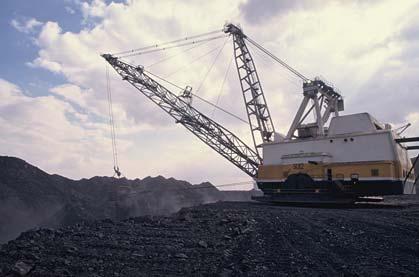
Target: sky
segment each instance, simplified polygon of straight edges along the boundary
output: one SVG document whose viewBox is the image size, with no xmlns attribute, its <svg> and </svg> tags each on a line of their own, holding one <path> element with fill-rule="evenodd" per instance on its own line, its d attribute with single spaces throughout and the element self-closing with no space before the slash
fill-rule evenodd
<svg viewBox="0 0 419 277">
<path fill-rule="evenodd" d="M 275 0 L 191 1 L 162 1 L 136 0 L 118 1 L 46 0 L 40 1 L 18 0 L 5 0 L 0 2 L 1 46 L 3 57 L 0 66 L 0 155 L 15 156 L 23 159 L 50 173 L 55 173 L 75 179 L 114 175 L 106 93 L 106 63 L 99 54 L 129 50 L 216 30 L 221 30 L 226 21 L 239 24 L 247 35 L 310 78 L 321 76 L 341 91 L 345 101 L 345 114 L 368 112 L 380 121 L 392 124 L 395 129 L 408 123 L 413 124 L 404 134 L 410 137 L 419 133 L 419 0 L 387 1 Z M 250 180 L 247 176 L 200 141 L 127 83 L 110 68 L 110 82 L 113 99 L 119 166 L 126 177 L 133 179 L 161 175 L 198 183 L 209 181 L 217 185 Z M 130 57 L 128 62 L 144 65 L 155 74 L 165 77 L 181 87 L 190 85 L 196 94 L 241 117 L 246 117 L 236 70 L 234 65 L 232 39 L 227 37 L 212 41 L 186 52 L 176 49 Z M 286 133 L 302 98 L 301 81 L 250 46 L 277 132 Z M 193 105 L 233 131 L 247 143 L 252 146 L 249 126 L 195 99 Z M 168 86 L 175 94 L 181 93 L 178 88 Z M 154 63 L 169 58 L 166 62 Z"/>
</svg>

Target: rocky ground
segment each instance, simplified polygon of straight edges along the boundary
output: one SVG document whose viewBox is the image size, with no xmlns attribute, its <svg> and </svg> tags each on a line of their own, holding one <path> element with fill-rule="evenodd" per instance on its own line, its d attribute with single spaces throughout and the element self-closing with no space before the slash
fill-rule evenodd
<svg viewBox="0 0 419 277">
<path fill-rule="evenodd" d="M 221 191 L 209 183 L 203 183 L 199 185 L 193 185 L 188 182 L 160 176 L 141 179 L 130 180 L 123 178 L 119 179 L 107 177 L 94 177 L 89 179 L 73 180 L 57 175 L 51 175 L 32 165 L 18 158 L 0 156 L 0 244 L 15 238 L 23 231 L 42 226 L 56 228 L 81 222 L 109 218 L 117 220 L 146 215 L 166 215 L 176 212 L 182 208 L 201 204 L 227 200 L 250 200 L 251 192 L 245 191 Z"/>
<path fill-rule="evenodd" d="M 275 206 L 246 202 L 222 202 L 183 209 L 170 217 L 137 217 L 117 222 L 106 220 L 68 226 L 57 230 L 42 229 L 25 232 L 18 238 L 0 247 L 0 276 L 123 276 L 307 276 L 419 276 L 419 197 L 408 197 L 407 204 L 400 205 L 404 198 L 400 198 L 399 204 L 385 205 L 360 205 L 348 208 L 292 207 Z"/>
</svg>

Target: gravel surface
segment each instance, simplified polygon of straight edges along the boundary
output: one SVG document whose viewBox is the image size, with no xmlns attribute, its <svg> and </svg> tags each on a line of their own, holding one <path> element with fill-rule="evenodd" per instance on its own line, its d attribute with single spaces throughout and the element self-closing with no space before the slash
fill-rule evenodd
<svg viewBox="0 0 419 277">
<path fill-rule="evenodd" d="M 184 209 L 170 217 L 139 217 L 117 222 L 105 220 L 70 226 L 58 230 L 42 229 L 25 232 L 15 240 L 3 245 L 0 249 L 0 276 L 196 276 L 307 276 L 419 276 L 419 201 L 412 201 L 405 205 L 363 205 L 352 208 L 319 208 L 271 206 L 247 202 L 223 202 Z"/>
</svg>

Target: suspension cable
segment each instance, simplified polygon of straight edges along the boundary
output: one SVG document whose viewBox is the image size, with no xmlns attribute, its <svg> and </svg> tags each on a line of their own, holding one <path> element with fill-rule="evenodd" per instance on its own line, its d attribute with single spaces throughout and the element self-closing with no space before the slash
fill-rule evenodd
<svg viewBox="0 0 419 277">
<path fill-rule="evenodd" d="M 166 50 L 178 47 L 180 47 L 192 44 L 197 44 L 192 47 L 185 50 L 186 51 L 190 50 L 206 42 L 220 38 L 227 37 L 229 36 L 224 34 L 223 35 L 197 40 L 192 41 L 185 43 L 178 44 L 159 49 L 152 49 L 182 41 L 200 37 L 218 32 L 220 31 L 213 31 L 205 34 L 194 36 L 188 38 L 180 39 L 169 42 L 164 43 L 131 50 L 117 53 L 113 54 L 122 56 L 116 58 L 124 58 L 132 56 L 145 54 L 153 52 Z M 222 108 L 216 104 L 214 104 L 207 100 L 199 96 L 194 93 L 190 93 L 194 96 L 203 102 L 233 117 L 246 124 L 250 123 L 246 120 Z M 178 72 L 180 69 L 167 75 L 163 78 L 147 70 L 143 71 L 181 90 L 185 89 L 184 88 L 166 79 L 164 79 Z M 225 40 L 219 51 L 216 56 L 215 59 L 206 74 L 197 91 L 202 87 L 203 83 L 212 69 L 217 59 L 221 53 L 226 44 L 228 40 Z M 202 55 L 196 58 L 192 63 L 208 55 L 218 49 L 220 48 L 217 47 Z M 181 53 L 177 54 L 172 56 L 165 59 L 163 59 L 152 64 L 149 67 L 169 59 Z M 146 51 L 135 53 L 137 51 L 141 51 L 146 49 Z M 226 78 L 225 75 L 222 87 L 223 86 Z M 127 54 L 125 55 L 121 55 L 122 54 Z"/>
<path fill-rule="evenodd" d="M 190 93 L 197 98 L 202 101 L 227 114 L 239 120 L 248 125 L 249 125 L 249 122 L 246 120 L 224 109 L 217 105 L 216 105 L 209 101 L 193 93 Z"/>
<path fill-rule="evenodd" d="M 246 124 L 248 124 L 250 123 L 246 120 L 224 109 L 197 95 L 193 93 L 191 93 L 193 96 L 204 102 L 209 105 L 210 105 L 219 110 L 241 121 Z M 146 70 L 143 71 L 146 72 L 151 75 L 181 90 L 184 90 L 184 88 L 170 81 L 152 73 Z"/>
<path fill-rule="evenodd" d="M 267 55 L 280 64 L 294 74 L 300 78 L 304 81 L 308 81 L 309 79 L 293 68 L 282 60 L 277 57 L 262 46 L 253 40 L 248 37 L 246 37 L 247 40 L 261 51 Z"/>
<path fill-rule="evenodd" d="M 228 40 L 228 37 L 224 42 L 222 46 L 215 57 L 212 63 L 208 69 L 196 91 L 196 93 L 198 93 L 202 87 L 204 83 L 215 64 L 217 60 L 225 46 Z"/>
<path fill-rule="evenodd" d="M 163 48 L 154 49 L 137 52 L 130 53 L 117 56 L 119 58 L 121 58 L 135 56 L 152 53 L 154 52 L 163 51 L 170 49 L 181 47 L 193 44 L 201 43 L 202 42 L 206 42 L 226 37 L 228 35 L 223 34 L 223 35 L 216 36 L 208 38 L 195 40 L 188 42 L 183 43 L 165 47 Z"/>
<path fill-rule="evenodd" d="M 196 44 L 191 47 L 177 53 L 168 57 L 166 57 L 162 59 L 152 63 L 152 64 L 145 66 L 145 68 L 150 68 L 156 65 L 171 59 L 182 54 L 187 52 L 191 50 L 200 46 L 205 45 L 205 42 L 201 42 L 201 43 Z"/>
<path fill-rule="evenodd" d="M 234 56 L 232 56 L 230 60 L 226 71 L 220 88 L 219 91 L 216 101 L 215 105 L 218 105 L 221 95 L 223 91 L 224 85 L 228 76 Z M 211 113 L 211 117 L 213 117 L 215 112 L 216 108 L 214 107 Z"/>
<path fill-rule="evenodd" d="M 115 174 L 113 175 L 119 177 L 122 175 L 120 171 L 118 161 L 118 157 L 116 141 L 116 135 L 114 119 L 113 113 L 113 109 L 112 96 L 110 84 L 109 69 L 107 64 L 106 66 L 106 81 L 107 95 L 108 103 L 109 121 L 110 129 L 112 144 L 112 151 L 114 167 L 113 167 Z"/>
<path fill-rule="evenodd" d="M 172 44 L 179 42 L 197 38 L 210 35 L 213 34 L 218 33 L 221 31 L 219 30 L 215 30 L 210 32 L 209 32 L 192 36 L 183 38 L 161 43 L 139 48 L 115 53 L 112 55 L 122 55 L 135 52 L 146 50 L 154 48 L 159 48 L 159 47 L 167 45 Z"/>
<path fill-rule="evenodd" d="M 302 84 L 297 83 L 297 82 L 295 78 L 297 77 L 290 72 L 286 70 L 283 72 L 286 74 L 278 74 L 278 76 L 285 80 L 289 82 L 293 85 L 295 86 L 299 89 L 301 89 L 302 85 Z M 255 53 L 257 56 L 261 58 L 261 60 L 260 61 L 266 64 L 268 63 L 268 59 L 269 59 L 269 63 L 271 63 L 270 57 L 268 57 L 265 55 L 257 48 L 252 44 L 249 44 L 249 48 L 256 51 L 252 52 Z"/>
<path fill-rule="evenodd" d="M 192 64 L 204 58 L 209 55 L 213 52 L 219 49 L 222 46 L 216 46 L 203 54 L 193 59 L 192 61 L 185 65 L 178 68 L 170 73 L 165 75 L 164 78 L 170 77 L 171 76 L 182 70 L 187 67 L 188 67 Z"/>
<path fill-rule="evenodd" d="M 144 73 L 145 72 L 165 82 L 179 89 L 183 90 L 184 88 L 170 81 L 151 72 L 144 69 Z"/>
</svg>

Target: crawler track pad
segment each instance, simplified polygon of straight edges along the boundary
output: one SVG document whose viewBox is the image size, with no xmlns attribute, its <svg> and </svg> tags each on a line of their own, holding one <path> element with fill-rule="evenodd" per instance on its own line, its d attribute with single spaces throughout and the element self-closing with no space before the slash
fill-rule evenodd
<svg viewBox="0 0 419 277">
<path fill-rule="evenodd" d="M 352 196 L 347 196 L 331 194 L 316 194 L 312 193 L 302 194 L 284 194 L 280 193 L 282 194 L 278 194 L 259 196 L 253 196 L 252 199 L 253 200 L 266 203 L 278 204 L 291 205 L 350 205 L 357 203 L 357 198 Z"/>
</svg>

